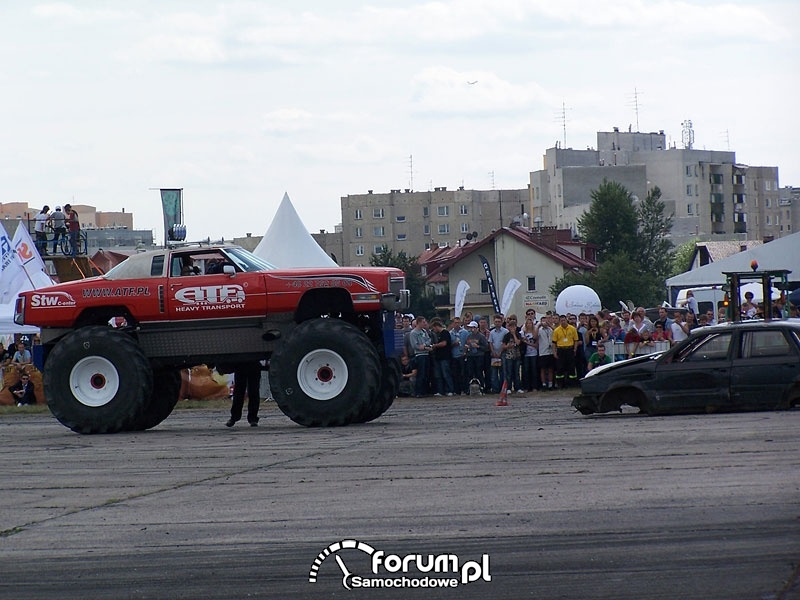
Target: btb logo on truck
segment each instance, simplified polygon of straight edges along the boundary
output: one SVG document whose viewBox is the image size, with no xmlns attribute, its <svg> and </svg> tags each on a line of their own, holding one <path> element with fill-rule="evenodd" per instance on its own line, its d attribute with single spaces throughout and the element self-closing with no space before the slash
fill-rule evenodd
<svg viewBox="0 0 800 600">
<path fill-rule="evenodd" d="M 245 293 L 242 286 L 234 284 L 228 285 L 202 286 L 182 288 L 176 292 L 175 299 L 184 305 L 176 307 L 177 312 L 187 312 L 199 310 L 213 310 L 243 307 L 245 300 Z"/>
</svg>

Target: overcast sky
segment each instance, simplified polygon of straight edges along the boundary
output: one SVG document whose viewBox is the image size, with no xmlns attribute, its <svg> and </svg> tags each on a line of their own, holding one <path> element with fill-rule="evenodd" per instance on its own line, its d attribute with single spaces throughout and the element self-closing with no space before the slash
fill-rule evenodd
<svg viewBox="0 0 800 600">
<path fill-rule="evenodd" d="M 133 210 L 135 228 L 153 229 L 157 240 L 163 240 L 158 187 L 183 187 L 189 239 L 264 234 L 285 191 L 309 230 L 332 229 L 340 222 L 340 196 L 399 188 L 524 189 L 531 171 L 541 169 L 544 151 L 565 137 L 568 148 L 596 147 L 596 132 L 631 126 L 642 131 L 664 130 L 669 141 L 681 144 L 681 121 L 691 119 L 697 148 L 735 151 L 739 163 L 780 166 L 780 185 L 800 185 L 799 46 L 800 1 L 616 0 L 446 0 L 434 2 L 329 0 L 232 2 L 195 0 L 46 2 L 3 0 L 0 4 L 0 202 L 27 201 L 35 206 L 82 202 L 104 211 Z"/>
</svg>

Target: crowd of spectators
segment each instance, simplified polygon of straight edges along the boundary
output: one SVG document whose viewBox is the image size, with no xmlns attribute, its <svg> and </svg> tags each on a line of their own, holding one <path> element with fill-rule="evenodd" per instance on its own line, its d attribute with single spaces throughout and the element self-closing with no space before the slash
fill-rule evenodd
<svg viewBox="0 0 800 600">
<path fill-rule="evenodd" d="M 446 323 L 438 317 L 428 322 L 426 318 L 403 315 L 398 320 L 398 327 L 404 330 L 401 395 L 418 397 L 430 395 L 439 396 L 468 395 L 476 390 L 486 393 L 498 393 L 504 388 L 510 393 L 523 393 L 573 387 L 591 369 L 601 364 L 662 350 L 687 338 L 693 329 L 722 322 L 727 319 L 724 306 L 715 314 L 712 309 L 700 314 L 685 308 L 660 307 L 655 321 L 649 319 L 645 308 L 640 306 L 630 310 L 626 308 L 617 314 L 604 309 L 595 314 L 554 314 L 551 310 L 538 316 L 534 309 L 527 309 L 523 321 L 515 314 L 495 314 L 490 317 L 474 315 L 470 310 Z M 752 294 L 743 305 L 743 318 L 764 316 L 752 301 Z M 797 317 L 797 309 L 778 302 L 775 316 Z"/>
</svg>

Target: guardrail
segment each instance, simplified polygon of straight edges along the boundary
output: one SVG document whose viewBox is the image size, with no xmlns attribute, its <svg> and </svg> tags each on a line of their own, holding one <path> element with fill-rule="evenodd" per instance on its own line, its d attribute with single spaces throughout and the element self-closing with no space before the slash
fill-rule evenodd
<svg viewBox="0 0 800 600">
<path fill-rule="evenodd" d="M 606 354 L 615 362 L 631 358 L 628 351 L 626 350 L 626 346 L 634 347 L 636 343 L 626 344 L 623 342 L 605 342 Z M 667 350 L 670 348 L 670 343 L 666 341 L 659 341 L 645 346 L 639 345 L 634 354 L 634 356 L 644 355 Z"/>
</svg>

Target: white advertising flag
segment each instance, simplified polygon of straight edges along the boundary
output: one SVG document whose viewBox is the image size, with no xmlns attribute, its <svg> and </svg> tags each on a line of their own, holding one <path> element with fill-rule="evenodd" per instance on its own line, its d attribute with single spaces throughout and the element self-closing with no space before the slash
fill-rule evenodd
<svg viewBox="0 0 800 600">
<path fill-rule="evenodd" d="M 0 224 L 0 304 L 5 304 L 15 301 L 17 294 L 20 289 L 28 279 L 22 264 L 6 231 L 2 224 Z M 21 223 L 18 228 L 22 228 Z"/>
<path fill-rule="evenodd" d="M 454 317 L 461 317 L 466 296 L 467 292 L 470 288 L 469 284 L 464 280 L 460 280 L 457 286 L 455 295 L 454 310 Z"/>
<path fill-rule="evenodd" d="M 12 243 L 13 248 L 16 252 L 19 259 L 29 278 L 33 281 L 35 276 L 37 278 L 39 273 L 45 272 L 45 265 L 26 227 L 21 224 L 17 228 Z"/>
<path fill-rule="evenodd" d="M 512 303 L 514 295 L 521 285 L 520 281 L 512 277 L 507 284 L 504 291 L 501 306 L 501 312 L 503 315 L 507 315 Z"/>
</svg>

